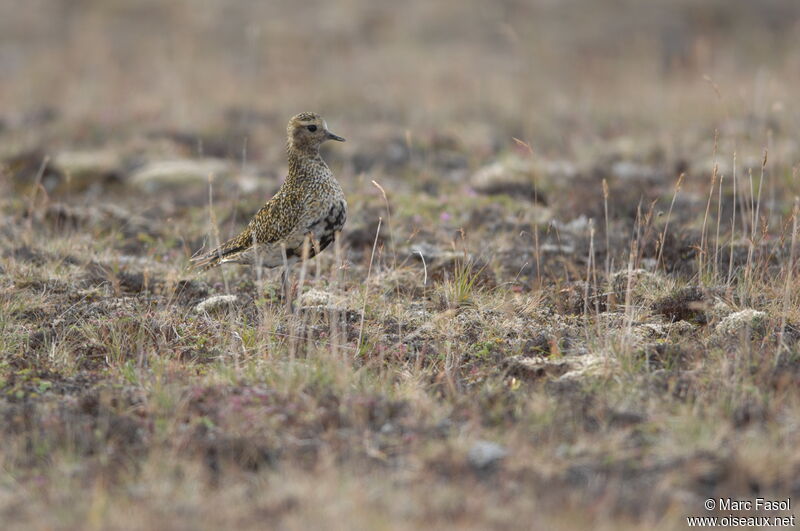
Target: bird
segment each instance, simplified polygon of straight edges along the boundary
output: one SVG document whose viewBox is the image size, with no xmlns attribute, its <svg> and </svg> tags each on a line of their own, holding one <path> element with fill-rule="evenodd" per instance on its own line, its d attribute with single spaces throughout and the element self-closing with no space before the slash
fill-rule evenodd
<svg viewBox="0 0 800 531">
<path fill-rule="evenodd" d="M 320 145 L 329 140 L 344 142 L 343 138 L 330 131 L 325 120 L 315 112 L 303 112 L 292 117 L 287 124 L 287 146 L 288 174 L 276 194 L 264 204 L 240 233 L 209 252 L 192 257 L 193 267 L 205 270 L 227 263 L 253 265 L 269 268 L 284 266 L 283 283 L 286 291 L 290 265 L 303 258 L 305 246 L 306 257 L 311 258 L 329 246 L 346 222 L 347 204 L 342 188 L 320 155 Z"/>
</svg>

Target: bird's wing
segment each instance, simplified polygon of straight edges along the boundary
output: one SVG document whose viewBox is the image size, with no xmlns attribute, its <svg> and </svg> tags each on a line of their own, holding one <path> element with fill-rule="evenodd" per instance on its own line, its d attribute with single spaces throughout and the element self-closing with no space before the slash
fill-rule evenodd
<svg viewBox="0 0 800 531">
<path fill-rule="evenodd" d="M 292 191 L 281 190 L 266 203 L 255 215 L 241 233 L 225 242 L 217 248 L 203 255 L 192 258 L 193 266 L 208 269 L 226 261 L 234 261 L 236 256 L 251 248 L 254 244 L 265 245 L 277 243 L 285 239 L 292 234 L 300 219 L 300 211 L 303 205 L 302 197 Z"/>
<path fill-rule="evenodd" d="M 218 247 L 213 250 L 198 256 L 191 257 L 192 265 L 197 268 L 209 269 L 225 261 L 230 261 L 237 255 L 248 249 L 253 244 L 252 235 L 249 225 L 237 236 L 228 240 Z"/>
<path fill-rule="evenodd" d="M 305 200 L 304 195 L 297 190 L 289 188 L 281 190 L 257 212 L 249 223 L 247 229 L 251 232 L 250 243 L 254 240 L 261 245 L 266 245 L 282 241 L 291 235 L 301 221 Z"/>
</svg>

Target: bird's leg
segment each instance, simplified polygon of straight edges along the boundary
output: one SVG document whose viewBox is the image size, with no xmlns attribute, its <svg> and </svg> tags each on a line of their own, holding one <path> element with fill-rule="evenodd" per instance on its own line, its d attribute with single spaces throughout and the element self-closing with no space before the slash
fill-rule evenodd
<svg viewBox="0 0 800 531">
<path fill-rule="evenodd" d="M 286 264 L 282 273 L 281 277 L 282 285 L 282 289 L 287 310 L 288 313 L 293 313 L 293 300 L 292 293 L 293 295 L 292 285 L 290 277 L 290 265 Z"/>
<path fill-rule="evenodd" d="M 284 267 L 282 274 L 282 289 L 284 296 L 284 301 L 286 305 L 288 313 L 293 313 L 293 308 L 291 294 L 291 286 L 289 281 L 290 273 L 290 263 L 287 256 L 286 246 L 281 244 L 281 250 Z"/>
</svg>

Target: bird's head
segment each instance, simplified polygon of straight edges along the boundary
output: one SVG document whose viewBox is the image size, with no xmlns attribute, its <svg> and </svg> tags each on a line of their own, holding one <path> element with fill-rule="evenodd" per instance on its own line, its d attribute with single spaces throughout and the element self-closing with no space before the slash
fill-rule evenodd
<svg viewBox="0 0 800 531">
<path fill-rule="evenodd" d="M 303 151 L 316 151 L 322 143 L 328 140 L 333 140 L 344 142 L 345 139 L 330 132 L 324 119 L 316 113 L 308 112 L 303 112 L 292 117 L 287 126 L 287 133 L 289 146 Z"/>
</svg>

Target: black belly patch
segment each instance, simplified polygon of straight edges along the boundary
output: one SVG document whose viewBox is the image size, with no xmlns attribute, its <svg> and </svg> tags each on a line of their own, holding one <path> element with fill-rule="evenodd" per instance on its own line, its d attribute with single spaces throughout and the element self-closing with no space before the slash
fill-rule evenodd
<svg viewBox="0 0 800 531">
<path fill-rule="evenodd" d="M 336 232 L 340 231 L 344 225 L 346 220 L 346 211 L 344 203 L 338 203 L 333 205 L 325 216 L 312 223 L 309 232 L 319 234 L 319 239 L 316 246 L 312 244 L 309 254 L 309 258 L 313 257 L 330 245 L 330 243 L 334 240 Z M 298 249 L 287 250 L 287 257 L 296 256 L 301 258 L 302 252 L 302 247 Z"/>
</svg>

